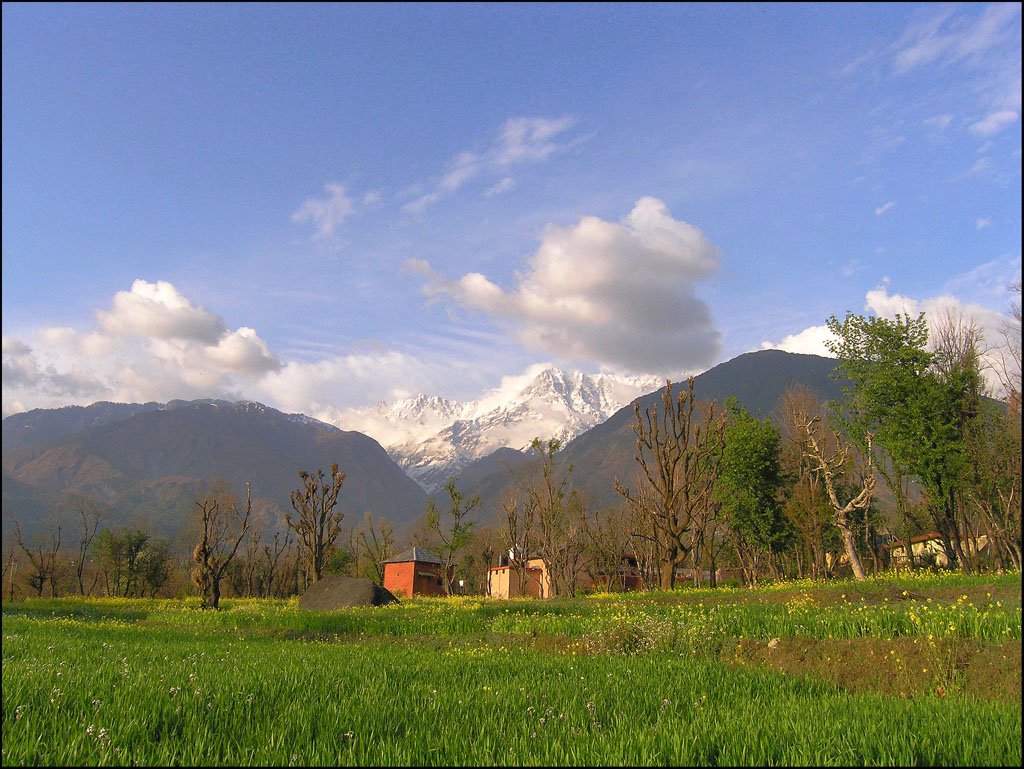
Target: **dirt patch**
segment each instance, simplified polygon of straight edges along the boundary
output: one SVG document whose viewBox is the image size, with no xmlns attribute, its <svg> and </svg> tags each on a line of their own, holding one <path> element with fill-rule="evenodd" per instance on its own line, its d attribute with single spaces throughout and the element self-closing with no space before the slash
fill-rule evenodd
<svg viewBox="0 0 1024 769">
<path fill-rule="evenodd" d="M 332 574 L 311 585 L 299 599 L 299 608 L 307 610 L 324 611 L 332 611 L 346 608 L 364 606 L 379 606 L 397 602 L 397 598 L 389 591 L 366 579 L 356 579 Z"/>
<path fill-rule="evenodd" d="M 723 660 L 734 666 L 755 665 L 798 676 L 805 676 L 829 682 L 843 689 L 877 692 L 891 696 L 911 697 L 932 694 L 939 696 L 965 695 L 983 699 L 1021 703 L 1021 646 L 1019 642 L 988 643 L 964 639 L 941 639 L 935 642 L 904 638 L 888 640 L 863 638 L 851 640 L 774 639 L 770 642 L 745 639 L 737 642 L 731 654 L 723 656 Z"/>
</svg>

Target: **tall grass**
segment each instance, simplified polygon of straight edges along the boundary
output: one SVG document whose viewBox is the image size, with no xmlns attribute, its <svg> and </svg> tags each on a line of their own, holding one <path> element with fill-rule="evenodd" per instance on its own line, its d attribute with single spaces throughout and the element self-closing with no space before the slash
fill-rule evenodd
<svg viewBox="0 0 1024 769">
<path fill-rule="evenodd" d="M 1021 764 L 1021 704 L 929 695 L 910 699 L 851 691 L 769 670 L 726 666 L 713 656 L 686 653 L 687 639 L 712 632 L 727 638 L 764 638 L 782 634 L 927 638 L 928 628 L 955 625 L 955 633 L 983 642 L 1020 637 L 1020 609 L 917 601 L 863 608 L 859 599 L 826 606 L 811 604 L 800 586 L 785 600 L 762 604 L 710 605 L 699 594 L 677 604 L 649 595 L 558 601 L 412 600 L 393 607 L 320 614 L 302 611 L 289 601 L 225 601 L 223 612 L 203 612 L 190 602 L 93 600 L 34 601 L 3 606 L 2 755 L 3 765 L 246 764 L 304 765 L 801 764 L 1013 764 Z M 565 636 L 579 642 L 615 633 L 637 642 L 630 654 L 552 654 L 534 643 L 535 634 Z M 670 638 L 644 646 L 661 631 Z"/>
</svg>

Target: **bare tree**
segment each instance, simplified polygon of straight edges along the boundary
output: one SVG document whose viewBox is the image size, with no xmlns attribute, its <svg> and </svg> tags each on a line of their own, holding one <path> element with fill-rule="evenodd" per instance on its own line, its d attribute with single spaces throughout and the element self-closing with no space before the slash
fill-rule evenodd
<svg viewBox="0 0 1024 769">
<path fill-rule="evenodd" d="M 332 547 L 341 530 L 342 512 L 333 512 L 346 474 L 338 471 L 338 465 L 333 463 L 330 476 L 326 481 L 322 469 L 318 469 L 316 475 L 300 470 L 299 475 L 303 483 L 303 488 L 292 492 L 290 496 L 292 506 L 298 515 L 298 520 L 293 522 L 291 513 L 286 515 L 286 523 L 295 532 L 297 545 L 305 551 L 311 582 L 317 582 L 322 578 L 323 568 L 330 556 Z"/>
<path fill-rule="evenodd" d="M 33 547 L 26 546 L 19 522 L 15 519 L 16 538 L 19 546 L 29 559 L 32 569 L 28 579 L 29 583 L 36 591 L 37 596 L 41 596 L 45 585 L 50 584 L 51 597 L 57 597 L 57 582 L 61 569 L 60 553 L 61 541 L 61 526 L 59 521 L 48 528 L 48 543 L 39 542 Z"/>
<path fill-rule="evenodd" d="M 91 499 L 81 499 L 76 507 L 82 524 L 82 533 L 79 537 L 77 559 L 75 566 L 80 595 L 84 596 L 95 588 L 100 575 L 98 570 L 94 576 L 92 585 L 87 592 L 84 586 L 84 571 L 87 558 L 93 542 L 95 540 L 104 511 L 103 506 Z"/>
<path fill-rule="evenodd" d="M 394 554 L 395 539 L 392 527 L 385 516 L 380 516 L 376 528 L 372 521 L 372 513 L 366 510 L 364 524 L 357 529 L 355 534 L 359 539 L 361 553 L 367 560 L 375 581 L 379 585 L 383 585 L 385 561 Z"/>
<path fill-rule="evenodd" d="M 447 513 L 450 518 L 448 526 L 442 523 L 440 513 L 432 501 L 428 501 L 426 517 L 427 524 L 436 534 L 441 543 L 442 577 L 447 596 L 453 595 L 454 565 L 459 553 L 468 546 L 475 521 L 467 520 L 467 516 L 480 502 L 479 496 L 475 496 L 463 505 L 464 496 L 456 487 L 456 478 L 450 477 L 444 487 L 451 500 L 450 507 Z"/>
<path fill-rule="evenodd" d="M 283 543 L 280 539 L 282 532 L 275 532 L 273 541 L 273 545 L 267 544 L 263 545 L 263 557 L 265 588 L 264 597 L 270 597 L 274 595 L 275 579 L 278 575 L 279 563 L 282 557 L 290 548 L 292 541 L 291 534 L 285 531 Z"/>
<path fill-rule="evenodd" d="M 638 404 L 634 405 L 635 422 L 632 428 L 637 437 L 635 459 L 640 469 L 638 489 L 632 492 L 615 479 L 616 489 L 639 516 L 649 518 L 656 533 L 659 550 L 659 586 L 670 591 L 674 586 L 676 569 L 684 563 L 693 546 L 694 514 L 707 504 L 719 472 L 724 445 L 725 418 L 715 418 L 715 402 L 709 403 L 704 420 L 695 419 L 694 377 L 689 377 L 687 390 L 673 400 L 671 381 L 667 382 L 662 397 L 662 409 L 646 409 L 642 418 Z"/>
<path fill-rule="evenodd" d="M 18 560 L 15 542 L 11 542 L 8 548 L 8 554 L 6 559 L 3 574 L 8 575 L 9 583 L 9 600 L 14 600 L 14 596 L 15 580 L 18 568 Z"/>
<path fill-rule="evenodd" d="M 837 477 L 847 465 L 852 446 L 842 440 L 835 433 L 836 445 L 833 451 L 824 451 L 819 428 L 821 421 L 819 417 L 802 414 L 798 418 L 798 426 L 805 440 L 804 456 L 811 462 L 812 469 L 820 475 L 833 509 L 833 521 L 840 533 L 848 559 L 856 578 L 862 581 L 866 576 L 856 550 L 855 537 L 849 517 L 854 510 L 868 508 L 875 483 L 871 454 L 872 437 L 870 433 L 866 436 L 866 455 L 867 469 L 862 480 L 860 492 L 844 504 L 838 500 L 836 485 Z"/>
<path fill-rule="evenodd" d="M 220 583 L 241 542 L 249 529 L 249 520 L 251 512 L 251 485 L 247 483 L 247 496 L 244 511 L 240 511 L 235 501 L 226 486 L 214 486 L 210 493 L 194 502 L 199 523 L 202 529 L 201 538 L 194 551 L 193 558 L 196 565 L 192 574 L 193 581 L 201 591 L 203 608 L 219 609 Z"/>
<path fill-rule="evenodd" d="M 508 550 L 509 567 L 517 574 L 519 594 L 525 594 L 529 575 L 527 563 L 532 553 L 534 530 L 535 507 L 529 500 L 525 500 L 518 487 L 512 487 L 505 490 L 502 495 L 500 504 L 505 515 L 506 526 L 502 532 L 502 543 Z"/>
<path fill-rule="evenodd" d="M 592 516 L 585 516 L 583 520 L 585 567 L 594 583 L 609 591 L 625 589 L 625 578 L 624 559 L 627 553 L 629 535 L 622 511 L 614 508 L 595 511 Z"/>
<path fill-rule="evenodd" d="M 245 586 L 245 597 L 252 597 L 256 588 L 257 572 L 259 564 L 259 555 L 261 550 L 264 527 L 267 521 L 265 513 L 254 517 L 253 524 L 250 528 L 249 536 L 245 538 L 242 567 Z"/>
<path fill-rule="evenodd" d="M 528 506 L 534 513 L 536 547 L 546 566 L 552 595 L 574 595 L 579 575 L 582 570 L 582 500 L 576 491 L 569 489 L 569 478 L 572 466 L 561 472 L 555 468 L 555 456 L 562 446 L 558 438 L 543 442 L 537 437 L 530 443 L 538 458 L 538 462 L 526 470 L 528 480 L 523 488 Z"/>
</svg>

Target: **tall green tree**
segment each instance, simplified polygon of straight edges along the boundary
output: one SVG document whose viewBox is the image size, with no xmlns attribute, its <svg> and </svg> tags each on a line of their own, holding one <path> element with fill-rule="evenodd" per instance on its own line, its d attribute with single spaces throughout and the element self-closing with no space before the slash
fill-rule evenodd
<svg viewBox="0 0 1024 769">
<path fill-rule="evenodd" d="M 780 494 L 784 481 L 781 463 L 781 433 L 768 419 L 760 420 L 750 415 L 744 407 L 732 399 L 727 405 L 728 420 L 724 434 L 724 446 L 719 479 L 715 486 L 715 496 L 722 505 L 721 514 L 728 527 L 748 585 L 757 582 L 759 555 L 766 555 L 772 564 L 776 555 L 785 545 L 791 531 L 782 512 Z"/>
<path fill-rule="evenodd" d="M 915 319 L 906 314 L 893 319 L 860 316 L 849 312 L 841 323 L 834 315 L 826 323 L 837 339 L 828 345 L 838 359 L 837 376 L 848 378 L 853 386 L 843 386 L 844 398 L 833 406 L 833 419 L 864 452 L 866 436 L 874 435 L 874 446 L 884 449 L 896 474 L 909 474 L 918 479 L 925 493 L 932 522 L 941 536 L 948 562 L 970 572 L 961 542 L 958 514 L 962 506 L 962 492 L 967 460 L 967 434 L 971 421 L 977 416 L 981 385 L 976 336 L 959 334 L 953 327 L 935 350 L 928 350 L 929 330 L 923 313 Z M 890 479 L 890 488 L 899 489 L 903 485 Z"/>
</svg>

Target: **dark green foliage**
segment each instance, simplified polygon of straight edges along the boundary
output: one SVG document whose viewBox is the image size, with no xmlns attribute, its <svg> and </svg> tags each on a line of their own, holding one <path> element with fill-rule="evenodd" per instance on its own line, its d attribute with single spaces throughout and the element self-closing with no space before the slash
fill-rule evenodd
<svg viewBox="0 0 1024 769">
<path fill-rule="evenodd" d="M 781 433 L 768 419 L 758 420 L 733 398 L 727 404 L 729 420 L 725 429 L 725 444 L 720 475 L 715 490 L 716 499 L 722 504 L 722 517 L 730 529 L 741 559 L 750 562 L 752 549 L 771 555 L 782 550 L 792 535 L 788 521 L 782 513 L 780 495 L 784 482 L 781 464 Z"/>
</svg>

